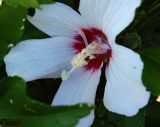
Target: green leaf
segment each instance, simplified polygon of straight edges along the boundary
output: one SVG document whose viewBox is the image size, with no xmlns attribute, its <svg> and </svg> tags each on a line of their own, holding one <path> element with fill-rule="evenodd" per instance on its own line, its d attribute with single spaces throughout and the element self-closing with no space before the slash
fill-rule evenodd
<svg viewBox="0 0 160 127">
<path fill-rule="evenodd" d="M 2 8 L 0 8 L 0 31 L 1 29 L 0 34 L 0 41 L 3 42 L 11 42 L 11 43 L 15 42 L 20 38 L 23 33 L 24 24 L 24 20 L 26 19 L 27 12 L 24 8 L 20 7 L 14 8 L 15 7 L 5 6 Z"/>
<path fill-rule="evenodd" d="M 3 58 L 5 55 L 6 53 L 7 55 L 7 51 L 8 52 L 10 48 L 7 46 L 10 45 L 5 43 L 5 42 L 0 42 L 0 64 L 4 63 L 3 62 Z"/>
<path fill-rule="evenodd" d="M 160 117 L 160 110 L 159 106 L 160 108 L 160 103 L 154 102 L 150 103 L 146 108 L 146 127 L 159 127 L 160 125 L 160 121 L 159 123 Z"/>
<path fill-rule="evenodd" d="M 28 110 L 33 112 L 37 115 L 28 117 L 18 117 L 15 119 L 20 119 L 23 123 L 23 127 L 33 127 L 38 126 L 49 127 L 53 126 L 54 127 L 74 127 L 78 122 L 80 118 L 86 116 L 89 112 L 90 108 L 86 105 L 84 105 L 81 107 L 77 105 L 78 106 L 64 107 L 58 107 L 53 109 L 47 110 L 47 108 L 50 109 L 46 106 L 41 106 L 36 104 L 34 108 L 30 105 L 31 106 L 26 106 Z M 38 114 L 37 113 L 37 110 L 32 110 L 35 109 L 41 108 L 43 107 L 43 108 L 40 115 L 39 111 Z M 31 107 L 33 108 L 30 108 Z"/>
<path fill-rule="evenodd" d="M 141 56 L 144 63 L 144 68 L 142 77 L 144 84 L 148 89 L 150 91 L 155 95 L 160 95 L 160 47 L 154 47 L 156 48 L 152 47 L 154 48 L 150 48 L 142 49 L 140 52 Z"/>
<path fill-rule="evenodd" d="M 39 4 L 37 0 L 5 0 L 6 4 L 10 5 L 16 7 L 14 6 L 20 5 L 26 8 L 34 7 L 33 8 L 39 7 Z"/>
<path fill-rule="evenodd" d="M 18 5 L 20 5 L 26 8 L 32 8 L 30 7 L 35 8 L 39 8 L 40 5 L 38 4 L 49 4 L 53 3 L 53 0 L 5 0 L 6 4 L 8 4 L 8 5 L 16 7 Z"/>
<path fill-rule="evenodd" d="M 145 113 L 143 110 L 141 111 L 136 115 L 132 117 L 126 117 L 125 120 L 125 127 L 144 127 L 145 125 Z"/>
<path fill-rule="evenodd" d="M 132 117 L 127 117 L 113 113 L 109 112 L 108 115 L 108 121 L 114 124 L 115 126 L 116 127 L 144 127 L 145 123 L 145 119 L 143 118 L 145 118 L 145 114 L 143 110 L 141 111 L 136 115 Z"/>
<path fill-rule="evenodd" d="M 134 49 L 138 48 L 141 44 L 141 37 L 136 33 L 127 33 L 124 38 L 123 44 L 125 44 L 123 45 L 129 48 Z"/>
<path fill-rule="evenodd" d="M 137 114 L 136 115 L 131 117 L 127 117 L 123 115 L 121 115 L 114 113 L 110 112 L 105 108 L 103 104 L 95 110 L 96 112 L 95 111 L 96 118 L 94 122 L 93 127 L 144 127 L 145 123 L 145 113 L 143 109 Z"/>
<path fill-rule="evenodd" d="M 29 127 L 27 126 L 33 127 L 37 126 L 50 127 L 52 126 L 57 127 L 71 127 L 75 126 L 78 122 L 79 119 L 89 114 L 91 109 L 93 108 L 93 107 L 86 105 L 65 106 L 59 107 L 54 107 L 29 99 L 26 95 L 25 85 L 26 86 L 25 82 L 21 79 L 17 77 L 13 77 L 15 78 L 6 78 L 0 81 L 0 117 L 6 119 L 10 121 L 19 120 L 21 124 L 23 122 L 22 127 Z"/>
<path fill-rule="evenodd" d="M 108 122 L 107 116 L 108 118 L 107 114 L 108 116 L 108 110 L 104 107 L 103 102 L 95 109 L 95 119 L 93 124 L 92 127 L 114 127 L 114 126 L 109 120 Z"/>
<path fill-rule="evenodd" d="M 38 0 L 40 4 L 49 4 L 53 3 L 53 0 Z"/>
<path fill-rule="evenodd" d="M 138 28 L 138 31 L 143 31 L 147 29 L 154 29 L 152 28 L 156 27 L 160 25 L 160 17 L 159 19 L 160 15 L 160 10 L 159 12 L 160 8 L 160 4 L 159 0 L 155 0 L 154 3 L 147 5 L 149 7 L 144 9 L 146 10 L 141 11 L 143 12 L 143 15 L 141 15 L 141 19 L 139 23 L 138 23 L 136 27 Z M 151 2 L 153 2 L 152 0 Z"/>
<path fill-rule="evenodd" d="M 18 7 L 16 8 L 4 5 L 1 9 L 0 7 L 0 46 L 1 44 L 0 49 L 0 63 L 3 59 L 3 57 L 9 49 L 8 45 L 10 44 L 14 44 L 19 40 L 23 33 L 24 25 L 24 21 L 26 17 L 27 13 L 27 9 L 26 11 L 23 7 Z"/>
<path fill-rule="evenodd" d="M 97 119 L 93 122 L 95 123 L 91 126 L 94 127 L 114 127 L 114 125 L 113 125 L 107 121 L 102 119 Z"/>
</svg>

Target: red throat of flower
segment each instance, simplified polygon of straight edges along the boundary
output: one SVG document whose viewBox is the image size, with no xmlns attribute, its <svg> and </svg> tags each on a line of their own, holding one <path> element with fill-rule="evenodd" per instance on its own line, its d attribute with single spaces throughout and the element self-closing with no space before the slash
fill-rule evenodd
<svg viewBox="0 0 160 127">
<path fill-rule="evenodd" d="M 108 67 L 109 66 L 109 62 L 112 55 L 112 50 L 108 42 L 107 36 L 100 30 L 95 28 L 92 28 L 88 29 L 81 29 L 81 31 L 74 37 L 75 41 L 72 46 L 72 47 L 75 51 L 76 56 L 79 53 L 89 45 L 89 46 L 92 45 L 96 46 L 96 48 L 92 49 L 92 53 L 94 54 L 94 58 L 93 59 L 89 59 L 88 56 L 85 60 L 87 61 L 87 64 L 83 66 L 86 69 L 84 70 L 90 71 L 90 70 L 94 72 L 100 69 L 101 65 L 102 65 L 103 61 L 106 62 L 106 66 Z"/>
</svg>

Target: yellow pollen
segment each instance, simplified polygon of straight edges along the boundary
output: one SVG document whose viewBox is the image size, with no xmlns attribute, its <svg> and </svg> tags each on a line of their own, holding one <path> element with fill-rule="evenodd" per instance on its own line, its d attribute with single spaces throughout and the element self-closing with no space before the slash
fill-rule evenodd
<svg viewBox="0 0 160 127">
<path fill-rule="evenodd" d="M 89 60 L 95 59 L 95 57 L 96 59 L 95 54 L 101 53 L 99 54 L 106 52 L 106 51 L 107 50 L 102 47 L 103 45 L 104 44 L 94 42 L 90 43 L 90 44 L 85 47 L 87 48 L 85 48 L 79 53 L 75 56 L 73 58 L 71 61 L 72 69 L 68 72 L 64 70 L 61 75 L 62 80 L 67 80 L 72 72 L 74 71 L 74 69 L 80 68 L 88 64 L 87 60 L 85 59 L 89 58 Z"/>
<path fill-rule="evenodd" d="M 70 74 L 70 73 L 64 70 L 61 75 L 62 79 L 63 80 L 67 80 L 69 78 Z"/>
<path fill-rule="evenodd" d="M 72 66 L 75 68 L 79 68 L 83 66 L 88 64 L 88 61 L 87 63 L 86 59 L 88 56 L 91 61 L 91 59 L 95 59 L 95 57 L 92 51 L 100 51 L 104 49 L 101 47 L 101 44 L 94 42 L 88 45 L 88 46 L 75 56 L 71 62 Z"/>
<path fill-rule="evenodd" d="M 79 68 L 88 64 L 88 62 L 86 60 L 87 57 L 92 58 L 92 59 L 96 57 L 92 56 L 94 55 L 90 53 L 88 49 L 88 47 L 91 45 L 89 45 L 79 53 L 72 59 L 71 64 L 74 68 Z"/>
</svg>

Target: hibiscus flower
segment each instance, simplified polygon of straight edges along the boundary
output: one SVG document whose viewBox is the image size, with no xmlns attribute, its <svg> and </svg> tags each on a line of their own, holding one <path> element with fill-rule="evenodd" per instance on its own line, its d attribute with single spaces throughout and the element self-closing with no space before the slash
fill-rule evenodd
<svg viewBox="0 0 160 127">
<path fill-rule="evenodd" d="M 141 4 L 141 0 L 80 0 L 80 5 L 79 10 L 80 14 L 69 7 L 61 3 L 57 3 L 45 5 L 41 5 L 41 9 L 36 9 L 35 15 L 32 17 L 28 16 L 28 20 L 39 29 L 49 35 L 52 38 L 42 39 L 27 40 L 20 43 L 10 51 L 8 55 L 4 58 L 6 65 L 6 70 L 9 76 L 14 76 L 16 75 L 21 77 L 28 81 L 44 78 L 58 78 L 62 77 L 63 80 L 58 91 L 53 100 L 52 105 L 71 105 L 79 103 L 90 103 L 94 105 L 97 87 L 100 79 L 102 65 L 106 67 L 105 71 L 107 82 L 105 88 L 104 97 L 103 101 L 106 108 L 110 111 L 127 116 L 131 116 L 136 114 L 140 108 L 144 107 L 148 102 L 150 94 L 143 85 L 141 77 L 142 77 L 143 63 L 139 55 L 131 50 L 115 43 L 117 35 L 130 24 L 134 17 L 136 8 Z M 92 111 L 90 115 L 85 118 L 81 119 L 78 125 L 83 127 L 91 125 L 94 119 L 94 112 Z"/>
</svg>

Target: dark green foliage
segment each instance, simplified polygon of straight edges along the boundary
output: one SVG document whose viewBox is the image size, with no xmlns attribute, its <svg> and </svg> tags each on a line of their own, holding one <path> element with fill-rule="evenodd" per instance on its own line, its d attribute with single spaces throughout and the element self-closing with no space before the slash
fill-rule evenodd
<svg viewBox="0 0 160 127">
<path fill-rule="evenodd" d="M 17 77 L 13 77 L 15 78 L 5 78 L 0 81 L 0 118 L 6 119 L 9 120 L 18 120 L 22 124 L 21 126 L 25 127 L 32 126 L 30 127 L 41 126 L 50 127 L 51 125 L 55 127 L 70 127 L 76 125 L 79 119 L 80 118 L 88 114 L 93 107 L 85 105 L 83 105 L 79 106 L 79 105 L 67 107 L 68 106 L 60 107 L 52 107 L 48 105 L 32 100 L 26 96 L 26 86 L 25 81 Z"/>
</svg>

